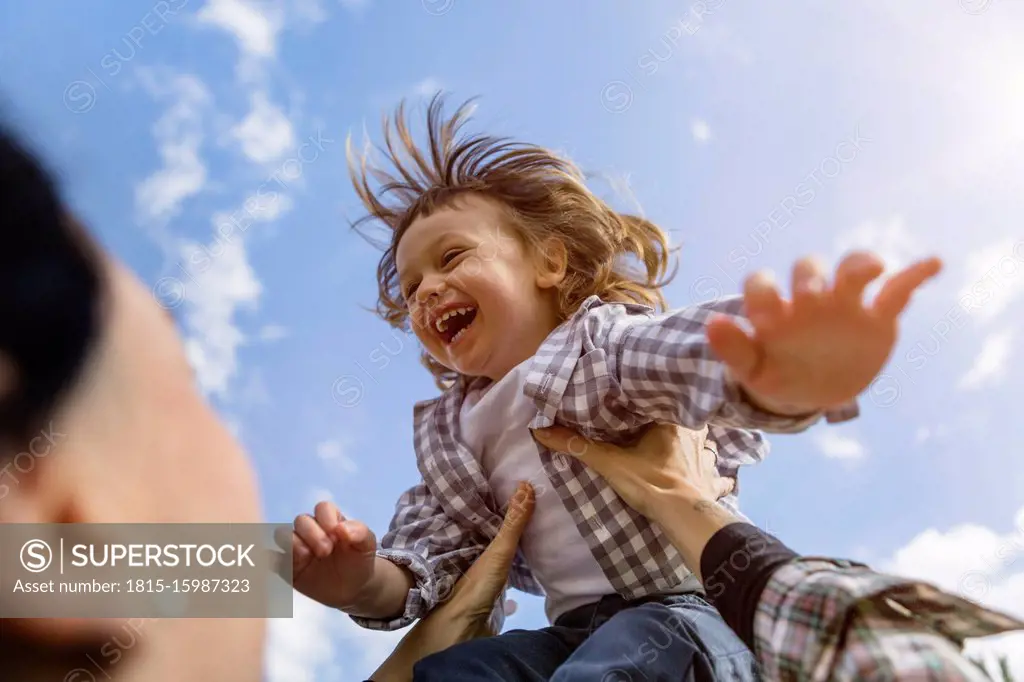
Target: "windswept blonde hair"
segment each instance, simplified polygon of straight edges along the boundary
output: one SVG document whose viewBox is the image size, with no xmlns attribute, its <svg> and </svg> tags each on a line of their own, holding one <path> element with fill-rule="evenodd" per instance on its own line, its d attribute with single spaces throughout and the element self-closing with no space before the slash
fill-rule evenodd
<svg viewBox="0 0 1024 682">
<path fill-rule="evenodd" d="M 415 144 L 406 121 L 404 100 L 397 107 L 393 123 L 386 113 L 383 119 L 384 149 L 379 148 L 393 172 L 369 165 L 369 153 L 355 154 L 350 136 L 346 144 L 349 172 L 356 191 L 368 213 L 352 223 L 357 232 L 365 224 L 379 220 L 390 232 L 384 240 L 376 240 L 360 232 L 384 251 L 377 268 L 379 292 L 376 312 L 394 327 L 408 330 L 409 316 L 399 280 L 396 262 L 397 245 L 412 222 L 450 204 L 471 192 L 498 201 L 518 233 L 533 249 L 554 236 L 565 245 L 568 258 L 566 276 L 558 291 L 561 319 L 568 319 L 585 299 L 594 294 L 607 301 L 636 302 L 664 310 L 666 305 L 661 289 L 675 274 L 667 274 L 670 250 L 666 233 L 645 218 L 618 213 L 586 187 L 584 175 L 571 161 L 538 146 L 482 135 L 458 137 L 471 113 L 472 100 L 463 103 L 450 118 L 443 118 L 444 97 L 438 92 L 429 103 L 426 120 L 427 144 L 422 152 Z M 422 360 L 443 391 L 460 376 L 423 352 Z M 643 265 L 640 272 L 628 267 L 629 256 Z M 371 177 L 380 185 L 372 190 Z"/>
</svg>

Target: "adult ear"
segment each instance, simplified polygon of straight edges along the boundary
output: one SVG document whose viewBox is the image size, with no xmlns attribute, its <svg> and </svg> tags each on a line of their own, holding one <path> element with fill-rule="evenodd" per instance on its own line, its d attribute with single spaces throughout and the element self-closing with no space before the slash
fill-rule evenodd
<svg viewBox="0 0 1024 682">
<path fill-rule="evenodd" d="M 543 240 L 536 250 L 537 272 L 536 284 L 540 288 L 545 289 L 555 287 L 562 283 L 566 275 L 568 263 L 568 252 L 563 240 L 553 237 Z"/>
</svg>

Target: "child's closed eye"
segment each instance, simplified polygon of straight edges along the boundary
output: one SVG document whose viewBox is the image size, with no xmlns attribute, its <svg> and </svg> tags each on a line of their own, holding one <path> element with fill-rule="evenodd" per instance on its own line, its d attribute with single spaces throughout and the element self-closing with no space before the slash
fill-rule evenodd
<svg viewBox="0 0 1024 682">
<path fill-rule="evenodd" d="M 445 252 L 442 257 L 442 265 L 447 266 L 451 264 L 455 259 L 467 250 L 459 248 L 453 248 L 455 249 L 450 249 Z"/>
</svg>

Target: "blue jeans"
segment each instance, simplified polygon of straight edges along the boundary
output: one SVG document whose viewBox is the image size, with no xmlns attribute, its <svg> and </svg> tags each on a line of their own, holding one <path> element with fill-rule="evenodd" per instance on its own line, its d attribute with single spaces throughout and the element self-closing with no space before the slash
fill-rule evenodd
<svg viewBox="0 0 1024 682">
<path fill-rule="evenodd" d="M 414 682 L 488 682 L 495 681 L 550 682 L 701 682 L 712 679 L 745 682 L 760 680 L 755 657 L 707 601 L 695 594 L 650 597 L 630 602 L 614 595 L 564 614 L 550 627 L 533 631 L 513 630 L 494 637 L 471 640 L 422 659 L 414 666 Z"/>
</svg>

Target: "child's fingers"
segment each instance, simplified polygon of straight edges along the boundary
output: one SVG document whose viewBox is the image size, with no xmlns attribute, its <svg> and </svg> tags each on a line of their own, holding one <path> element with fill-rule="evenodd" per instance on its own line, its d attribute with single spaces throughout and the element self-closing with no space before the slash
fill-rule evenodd
<svg viewBox="0 0 1024 682">
<path fill-rule="evenodd" d="M 313 517 L 304 514 L 297 517 L 294 524 L 294 532 L 309 548 L 316 557 L 322 558 L 330 555 L 334 547 L 334 543 L 332 539 L 317 522 Z"/>
<path fill-rule="evenodd" d="M 373 552 L 376 548 L 376 540 L 374 535 L 370 529 L 360 521 L 352 520 L 344 520 L 337 528 L 337 535 L 339 540 L 352 550 L 358 552 Z"/>
<path fill-rule="evenodd" d="M 339 509 L 333 502 L 326 501 L 322 501 L 316 505 L 314 512 L 315 518 L 317 522 L 324 531 L 329 534 L 333 532 L 340 522 L 345 520 Z"/>
<path fill-rule="evenodd" d="M 772 274 L 766 270 L 754 273 L 744 281 L 744 302 L 745 314 L 755 328 L 766 330 L 775 326 L 777 322 L 784 316 L 787 304 L 783 299 Z"/>
<path fill-rule="evenodd" d="M 878 257 L 871 253 L 864 251 L 858 251 L 850 254 L 843 259 L 837 269 L 834 291 L 834 298 L 843 305 L 854 307 L 860 307 L 863 302 L 863 295 L 867 286 L 881 275 L 884 270 L 884 264 Z"/>
<path fill-rule="evenodd" d="M 915 263 L 896 274 L 885 283 L 874 302 L 873 308 L 881 317 L 896 318 L 905 308 L 914 292 L 925 282 L 939 273 L 942 266 L 941 260 L 937 258 L 932 258 Z"/>
<path fill-rule="evenodd" d="M 799 260 L 794 266 L 792 274 L 792 298 L 794 307 L 806 310 L 813 310 L 821 305 L 828 291 L 828 280 L 825 273 L 825 269 L 820 259 L 813 257 L 806 257 Z"/>
<path fill-rule="evenodd" d="M 293 576 L 299 573 L 303 570 L 310 564 L 314 557 L 313 552 L 303 539 L 294 532 L 292 534 L 292 544 L 291 551 Z"/>
<path fill-rule="evenodd" d="M 709 343 L 712 350 L 722 362 L 728 366 L 737 381 L 746 382 L 753 378 L 758 370 L 761 362 L 761 352 L 757 343 L 741 328 L 731 319 L 723 317 L 718 317 L 709 322 L 707 330 Z"/>
</svg>

